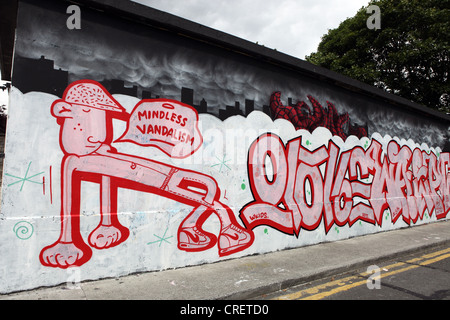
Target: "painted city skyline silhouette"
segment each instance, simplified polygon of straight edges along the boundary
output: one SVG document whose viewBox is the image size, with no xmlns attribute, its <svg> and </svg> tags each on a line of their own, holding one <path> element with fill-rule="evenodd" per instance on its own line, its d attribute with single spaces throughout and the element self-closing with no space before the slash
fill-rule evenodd
<svg viewBox="0 0 450 320">
<path fill-rule="evenodd" d="M 24 93 L 34 91 L 38 91 L 53 94 L 59 97 L 63 95 L 65 89 L 69 83 L 69 71 L 54 67 L 54 61 L 43 56 L 38 59 L 19 57 L 16 57 L 13 79 L 13 85 Z M 197 105 L 194 101 L 195 93 L 194 89 L 186 87 L 182 87 L 180 91 L 179 101 L 186 104 L 190 105 L 196 109 L 198 113 L 208 113 L 216 116 L 223 121 L 229 117 L 236 115 L 246 116 L 256 109 L 254 100 L 247 99 L 242 103 L 236 100 L 234 105 L 212 106 L 202 97 Z M 153 93 L 147 88 L 143 88 L 137 85 L 127 85 L 124 80 L 116 79 L 107 79 L 99 82 L 112 94 L 122 94 L 132 96 L 141 99 L 151 99 L 166 98 Z M 269 105 L 263 105 L 261 111 L 270 116 L 270 109 Z M 19 75 L 26 73 L 26 77 Z M 32 70 L 35 72 L 28 72 Z M 289 101 L 293 100 L 289 98 Z"/>
</svg>

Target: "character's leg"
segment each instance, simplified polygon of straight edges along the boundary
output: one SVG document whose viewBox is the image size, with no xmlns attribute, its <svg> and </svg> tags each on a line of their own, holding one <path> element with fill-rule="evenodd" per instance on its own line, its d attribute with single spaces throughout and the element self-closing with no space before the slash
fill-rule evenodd
<svg viewBox="0 0 450 320">
<path fill-rule="evenodd" d="M 101 212 L 101 220 L 99 225 L 91 233 L 89 237 L 89 245 L 98 249 L 104 249 L 116 246 L 126 240 L 129 235 L 129 230 L 120 224 L 117 217 L 117 187 L 111 183 L 111 177 L 107 176 L 102 176 L 100 191 L 101 204 L 100 208 Z"/>
<path fill-rule="evenodd" d="M 218 198 L 219 194 L 218 186 L 214 179 L 206 175 L 194 171 L 186 170 L 155 161 L 119 153 L 105 152 L 101 151 L 98 155 L 86 156 L 84 170 L 101 173 L 107 175 L 137 182 L 143 185 L 157 188 L 156 193 L 165 196 L 171 196 L 184 199 L 188 202 L 193 202 L 209 206 Z"/>
<path fill-rule="evenodd" d="M 180 225 L 178 232 L 178 248 L 187 251 L 199 251 L 208 249 L 214 246 L 216 242 L 216 236 L 203 230 L 202 226 L 205 220 L 213 213 L 217 215 L 221 224 L 218 243 L 219 255 L 224 256 L 243 250 L 251 246 L 254 240 L 254 235 L 252 231 L 242 228 L 236 220 L 232 211 L 229 207 L 216 200 L 213 205 L 213 209 L 202 205 L 194 209 L 185 219 Z"/>
<path fill-rule="evenodd" d="M 196 203 L 196 208 L 179 228 L 179 238 L 184 245 L 184 250 L 190 246 L 193 247 L 193 242 L 185 240 L 189 237 L 187 230 L 191 233 L 195 240 L 197 235 L 200 242 L 200 233 L 204 237 L 202 245 L 204 247 L 196 250 L 204 250 L 215 244 L 215 238 L 201 229 L 201 225 L 212 212 L 216 213 L 221 223 L 221 229 L 219 239 L 219 255 L 227 255 L 245 249 L 253 243 L 254 236 L 251 230 L 245 230 L 238 224 L 231 209 L 222 204 L 218 200 L 220 193 L 216 181 L 210 177 L 193 171 L 179 169 L 149 160 L 136 159 L 136 162 L 130 162 L 134 157 L 118 154 L 114 155 L 102 156 L 97 155 L 83 157 L 83 171 L 105 175 L 137 182 L 155 188 L 157 194 L 169 197 L 174 196 L 187 203 Z M 195 233 L 194 226 L 199 233 Z"/>
<path fill-rule="evenodd" d="M 164 190 L 182 198 L 211 206 L 215 199 L 219 198 L 219 189 L 215 180 L 208 176 L 197 172 L 180 169 L 175 169 L 168 175 L 167 182 L 162 187 Z"/>
<path fill-rule="evenodd" d="M 167 191 L 171 192 L 186 198 L 205 203 L 208 205 L 201 205 L 194 210 L 183 222 L 180 226 L 178 235 L 179 239 L 179 248 L 183 250 L 197 251 L 212 247 L 215 244 L 208 240 L 212 235 L 207 233 L 201 229 L 201 226 L 211 213 L 211 209 L 219 218 L 221 225 L 218 244 L 220 256 L 228 255 L 245 249 L 253 243 L 254 239 L 253 231 L 244 229 L 237 222 L 231 209 L 217 200 L 220 196 L 219 189 L 215 180 L 208 176 L 198 173 L 189 171 L 179 170 L 171 176 L 167 186 Z M 204 241 L 199 243 L 200 239 Z"/>
<path fill-rule="evenodd" d="M 199 251 L 208 249 L 212 247 L 216 244 L 217 240 L 216 236 L 203 230 L 202 225 L 206 219 L 210 216 L 213 210 L 205 206 L 201 205 L 194 209 L 183 221 L 180 225 L 178 231 L 178 247 L 180 250 L 191 251 Z"/>
<path fill-rule="evenodd" d="M 79 163 L 79 158 L 75 156 L 68 156 L 63 158 L 61 168 L 61 233 L 59 239 L 53 244 L 42 249 L 39 257 L 41 262 L 44 266 L 66 268 L 73 266 L 80 266 L 89 260 L 92 255 L 92 250 L 84 242 L 80 233 L 79 215 L 80 209 L 80 180 L 75 181 L 74 176 L 75 171 Z"/>
<path fill-rule="evenodd" d="M 224 256 L 229 255 L 236 252 L 241 251 L 251 246 L 254 240 L 254 236 L 253 231 L 242 228 L 238 223 L 235 218 L 233 211 L 227 206 L 223 204 L 216 200 L 214 203 L 215 214 L 216 213 L 221 223 L 221 228 L 218 241 L 219 255 Z"/>
</svg>

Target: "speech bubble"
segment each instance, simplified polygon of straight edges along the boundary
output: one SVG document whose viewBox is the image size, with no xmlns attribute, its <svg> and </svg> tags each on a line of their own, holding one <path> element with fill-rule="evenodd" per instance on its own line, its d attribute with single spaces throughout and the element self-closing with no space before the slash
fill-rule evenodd
<svg viewBox="0 0 450 320">
<path fill-rule="evenodd" d="M 123 135 L 114 142 L 131 142 L 145 147 L 153 146 L 158 148 L 172 158 L 185 158 L 193 154 L 201 146 L 203 139 L 198 127 L 198 112 L 192 107 L 175 100 L 165 99 L 143 99 L 134 108 L 128 120 L 127 127 Z"/>
</svg>

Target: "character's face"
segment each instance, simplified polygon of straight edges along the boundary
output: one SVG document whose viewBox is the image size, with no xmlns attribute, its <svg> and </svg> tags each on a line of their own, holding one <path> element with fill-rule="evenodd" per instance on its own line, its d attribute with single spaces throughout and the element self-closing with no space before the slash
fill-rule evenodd
<svg viewBox="0 0 450 320">
<path fill-rule="evenodd" d="M 90 154 L 96 151 L 103 143 L 107 143 L 108 131 L 111 126 L 108 126 L 106 114 L 105 110 L 98 109 L 80 105 L 67 103 L 61 99 L 52 104 L 52 115 L 58 119 L 58 123 L 62 126 L 60 134 L 60 142 L 62 150 L 67 154 L 73 154 L 81 156 Z"/>
</svg>

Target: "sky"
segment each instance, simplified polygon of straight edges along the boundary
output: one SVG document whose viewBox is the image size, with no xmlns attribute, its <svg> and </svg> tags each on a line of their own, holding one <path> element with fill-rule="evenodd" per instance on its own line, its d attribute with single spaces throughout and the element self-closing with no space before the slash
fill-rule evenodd
<svg viewBox="0 0 450 320">
<path fill-rule="evenodd" d="M 152 7 L 201 24 L 265 46 L 295 57 L 302 59 L 316 50 L 322 36 L 327 33 L 329 29 L 337 28 L 346 18 L 353 17 L 359 9 L 368 5 L 369 0 L 212 0 L 132 0 L 132 1 Z"/>
<path fill-rule="evenodd" d="M 327 33 L 329 29 L 337 28 L 341 22 L 350 17 L 354 16 L 359 9 L 368 5 L 369 0 L 212 0 L 129 0 L 155 8 L 198 23 L 273 49 L 292 56 L 302 59 L 316 50 L 322 36 Z M 7 105 L 8 97 L 6 91 L 0 90 L 0 105 Z M 1 80 L 0 85 L 5 84 Z"/>
</svg>

